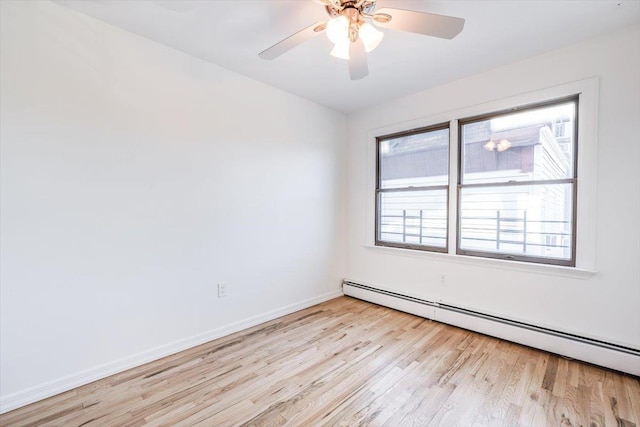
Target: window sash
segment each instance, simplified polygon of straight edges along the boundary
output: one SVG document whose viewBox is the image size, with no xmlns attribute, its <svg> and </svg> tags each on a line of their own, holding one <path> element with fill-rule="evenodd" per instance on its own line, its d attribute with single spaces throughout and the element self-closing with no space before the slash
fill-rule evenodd
<svg viewBox="0 0 640 427">
<path fill-rule="evenodd" d="M 457 209 L 455 221 L 456 233 L 456 254 L 498 259 L 575 267 L 576 263 L 577 199 L 578 141 L 579 95 L 573 95 L 565 97 L 517 107 L 486 114 L 479 115 L 458 120 L 457 182 L 458 182 L 456 195 Z M 572 189 L 570 214 L 571 226 L 570 259 L 563 259 L 494 252 L 481 250 L 461 248 L 462 238 L 462 190 L 470 188 L 523 186 L 540 185 L 552 185 L 554 184 L 571 184 Z M 518 112 L 529 112 L 573 101 L 575 110 L 573 130 L 573 135 L 572 177 L 560 179 L 538 179 L 523 181 L 485 181 L 481 183 L 464 183 L 464 158 L 465 154 L 463 138 L 464 134 L 463 130 L 465 125 L 488 120 L 505 116 Z"/>
<path fill-rule="evenodd" d="M 449 184 L 451 177 L 448 160 L 451 152 L 451 142 L 450 123 L 446 122 L 431 126 L 423 127 L 382 136 L 376 137 L 376 179 L 375 202 L 375 245 L 435 252 L 448 252 L 450 239 L 449 232 Z M 447 163 L 446 184 L 412 186 L 414 185 L 382 188 L 382 153 L 381 146 L 383 142 L 406 136 L 417 135 L 446 129 L 449 134 L 449 140 L 447 146 Z M 382 197 L 386 194 L 397 194 L 417 192 L 430 192 L 433 191 L 443 191 L 445 198 L 443 205 L 444 209 L 444 225 L 440 228 L 444 229 L 444 246 L 439 246 L 423 243 L 423 237 L 422 233 L 423 225 L 422 212 L 416 217 L 415 212 L 408 215 L 410 221 L 415 222 L 417 217 L 420 233 L 415 236 L 411 232 L 407 233 L 406 221 L 408 216 L 404 216 L 405 224 L 402 235 L 411 234 L 413 238 L 418 237 L 418 243 L 383 240 L 381 235 L 393 233 L 382 233 Z M 408 228 L 415 231 L 416 225 L 411 223 Z"/>
<path fill-rule="evenodd" d="M 578 147 L 579 109 L 579 94 L 572 95 L 545 101 L 522 105 L 489 113 L 485 113 L 461 119 L 457 119 L 458 125 L 458 139 L 457 144 L 458 148 L 457 157 L 457 181 L 458 185 L 474 185 L 476 184 L 464 183 L 464 158 L 463 129 L 465 125 L 502 117 L 515 113 L 539 110 L 556 105 L 573 102 L 575 110 L 573 132 L 573 155 L 571 168 L 572 170 L 572 175 L 569 179 L 577 179 L 578 163 Z M 482 184 L 491 184 L 491 182 L 487 181 Z M 501 182 L 496 179 L 495 183 Z"/>
<path fill-rule="evenodd" d="M 576 205 L 577 179 L 564 179 L 551 182 L 510 183 L 482 184 L 464 186 L 460 185 L 457 192 L 458 207 L 456 221 L 457 232 L 456 247 L 456 253 L 461 255 L 555 265 L 575 267 L 576 253 L 576 220 L 577 216 Z M 466 189 L 491 188 L 514 188 L 523 186 L 535 187 L 568 186 L 571 190 L 572 205 L 568 218 L 570 229 L 568 233 L 556 230 L 550 231 L 538 231 L 527 229 L 528 224 L 541 224 L 564 223 L 568 221 L 539 219 L 527 219 L 526 214 L 501 217 L 497 214 L 495 218 L 489 218 L 463 217 L 464 198 L 462 192 Z M 536 255 L 520 253 L 520 248 L 533 247 L 559 247 L 563 245 L 544 245 L 530 240 L 529 235 L 548 236 L 555 236 L 562 241 L 562 237 L 570 236 L 570 241 L 567 247 L 570 252 L 570 258 Z M 463 233 L 465 227 L 469 228 L 469 220 L 475 220 L 482 224 L 490 223 L 489 227 L 495 224 L 495 229 L 489 228 L 484 229 L 488 234 L 495 235 L 495 239 L 484 239 L 487 243 L 496 244 L 496 249 L 484 249 L 463 247 L 463 239 L 475 240 L 469 236 L 469 232 Z M 516 246 L 518 250 L 509 251 L 499 250 L 501 244 Z M 518 210 L 522 209 L 511 208 L 501 211 Z M 502 224 L 506 224 L 503 229 Z"/>
<path fill-rule="evenodd" d="M 412 188 L 388 191 L 378 191 L 376 199 L 377 210 L 376 215 L 376 245 L 403 248 L 426 250 L 437 252 L 448 252 L 449 191 L 447 186 L 437 186 L 437 188 L 419 189 Z M 387 201 L 382 200 L 386 196 L 395 196 L 407 196 L 397 208 L 393 209 L 393 200 Z M 412 203 L 407 201 L 414 195 L 420 196 L 420 192 L 429 194 L 423 194 L 425 198 Z M 391 236 L 397 236 L 394 240 Z M 442 245 L 436 244 L 441 241 Z"/>
</svg>

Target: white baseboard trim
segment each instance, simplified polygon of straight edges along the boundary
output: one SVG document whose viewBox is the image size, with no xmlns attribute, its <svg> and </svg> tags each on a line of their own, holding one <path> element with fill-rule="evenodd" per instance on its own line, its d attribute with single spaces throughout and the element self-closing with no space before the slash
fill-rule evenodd
<svg viewBox="0 0 640 427">
<path fill-rule="evenodd" d="M 615 345 L 597 341 L 589 342 L 585 339 L 577 336 L 570 336 L 542 328 L 528 327 L 523 324 L 519 325 L 501 321 L 479 313 L 466 313 L 462 310 L 457 310 L 445 305 L 395 293 L 368 285 L 345 281 L 343 288 L 344 294 L 373 303 L 444 323 L 539 349 L 634 375 L 640 377 L 640 351 L 635 349 L 615 348 Z"/>
<path fill-rule="evenodd" d="M 44 383 L 4 396 L 0 396 L 0 414 L 10 411 L 95 381 L 194 347 L 231 334 L 318 304 L 343 295 L 342 288 L 311 298 L 227 325 L 184 339 L 160 346 L 77 373 Z"/>
</svg>

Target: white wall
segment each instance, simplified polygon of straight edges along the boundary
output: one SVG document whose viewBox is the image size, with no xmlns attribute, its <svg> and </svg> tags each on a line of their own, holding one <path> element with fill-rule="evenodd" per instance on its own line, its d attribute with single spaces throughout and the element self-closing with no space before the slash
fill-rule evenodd
<svg viewBox="0 0 640 427">
<path fill-rule="evenodd" d="M 346 119 L 343 115 L 48 2 L 1 2 L 1 275 L 0 302 L 1 395 L 6 405 L 18 404 L 105 373 L 338 295 L 345 270 L 346 180 Z M 229 297 L 216 298 L 216 282 L 227 282 Z"/>
<path fill-rule="evenodd" d="M 640 28 L 635 26 L 612 34 L 409 96 L 350 115 L 348 119 L 349 144 L 348 195 L 349 205 L 347 278 L 357 282 L 366 283 L 433 301 L 442 301 L 484 312 L 640 349 L 640 167 Z M 414 128 L 419 119 L 442 115 L 448 112 L 589 78 L 598 75 L 600 87 L 598 111 L 597 192 L 586 197 L 596 197 L 596 274 L 574 275 L 530 268 L 518 269 L 507 261 L 481 262 L 465 262 L 453 255 L 410 254 L 406 251 L 367 246 L 370 221 L 374 214 L 370 209 L 374 196 L 367 179 L 374 165 L 368 155 L 374 130 L 410 121 Z M 446 275 L 446 287 L 440 284 L 441 273 Z"/>
</svg>

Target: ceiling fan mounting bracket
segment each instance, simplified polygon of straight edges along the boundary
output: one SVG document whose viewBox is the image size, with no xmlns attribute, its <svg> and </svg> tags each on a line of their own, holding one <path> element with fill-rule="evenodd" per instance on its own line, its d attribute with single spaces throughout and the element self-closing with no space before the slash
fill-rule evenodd
<svg viewBox="0 0 640 427">
<path fill-rule="evenodd" d="M 356 9 L 359 15 L 368 15 L 375 9 L 376 1 L 378 0 L 325 0 L 329 3 L 324 6 L 329 16 L 333 18 L 337 17 L 343 14 L 344 11 L 348 9 Z"/>
</svg>

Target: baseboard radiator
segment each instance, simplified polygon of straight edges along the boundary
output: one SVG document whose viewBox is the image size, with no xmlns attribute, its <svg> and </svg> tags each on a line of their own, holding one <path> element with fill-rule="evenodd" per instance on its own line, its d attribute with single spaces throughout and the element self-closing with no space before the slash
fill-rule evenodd
<svg viewBox="0 0 640 427">
<path fill-rule="evenodd" d="M 583 361 L 634 375 L 640 377 L 640 350 L 525 323 L 482 313 L 451 305 L 417 298 L 363 284 L 345 280 L 343 284 L 343 291 L 345 295 L 433 320 L 492 336 L 543 350 L 563 356 Z"/>
</svg>

